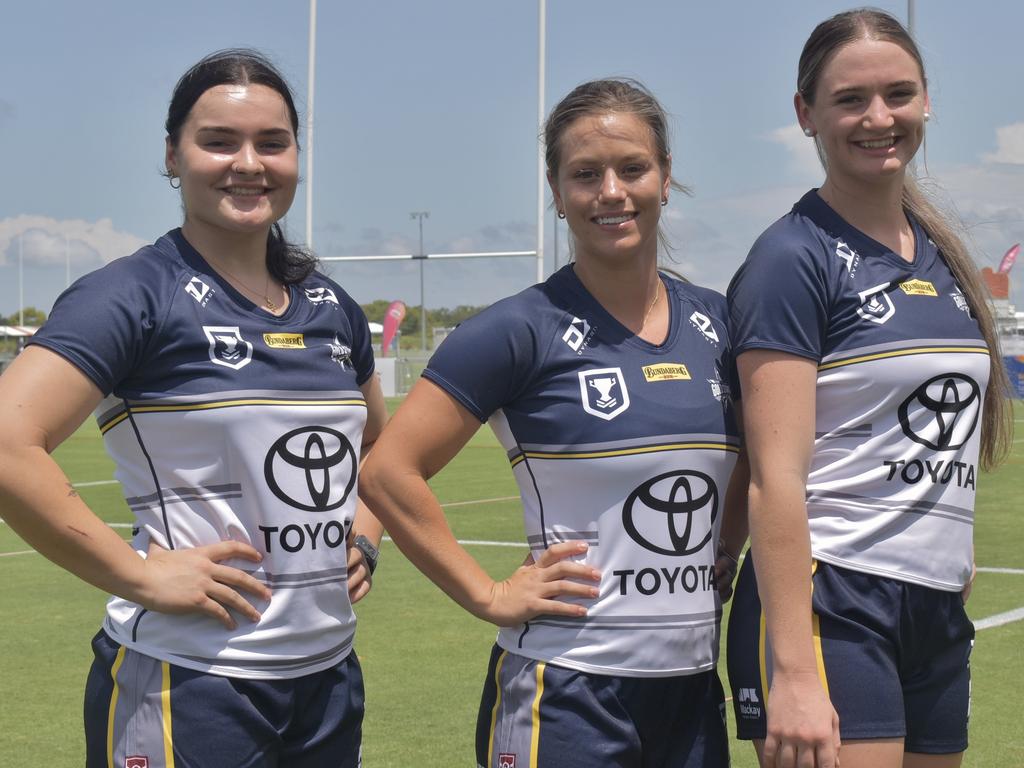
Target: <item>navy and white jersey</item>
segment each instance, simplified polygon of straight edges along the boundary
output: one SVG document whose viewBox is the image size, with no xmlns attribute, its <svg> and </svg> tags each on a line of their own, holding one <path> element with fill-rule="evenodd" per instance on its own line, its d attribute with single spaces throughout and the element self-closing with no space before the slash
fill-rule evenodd
<svg viewBox="0 0 1024 768">
<path fill-rule="evenodd" d="M 436 351 L 424 374 L 482 421 L 488 421 L 507 453 L 522 498 L 527 542 L 535 558 L 553 543 L 586 540 L 590 550 L 580 559 L 602 571 L 599 597 L 580 601 L 589 608 L 584 618 L 542 616 L 526 624 L 499 630 L 498 645 L 519 655 L 585 671 L 626 676 L 663 676 L 694 673 L 714 667 L 717 655 L 720 606 L 712 572 L 726 486 L 739 448 L 730 395 L 732 377 L 724 298 L 717 293 L 662 276 L 671 313 L 668 335 L 663 345 L 648 344 L 617 322 L 584 288 L 569 265 L 541 284 L 496 304 L 460 325 Z"/>
<path fill-rule="evenodd" d="M 163 615 L 116 596 L 110 600 L 104 629 L 118 642 L 147 655 L 193 669 L 238 677 L 291 678 L 334 666 L 350 652 L 356 622 L 348 599 L 345 538 L 355 514 L 357 469 L 367 406 L 359 388 L 374 372 L 369 329 L 363 312 L 339 286 L 318 273 L 290 289 L 290 306 L 280 318 L 261 311 L 224 281 L 175 229 L 150 246 L 81 278 L 59 299 L 48 321 L 32 341 L 60 354 L 88 375 L 106 396 L 95 413 L 136 525 L 132 546 L 144 555 L 151 541 L 165 548 L 181 549 L 230 540 L 245 541 L 263 554 L 263 562 L 225 561 L 265 582 L 274 594 L 268 603 L 243 592 L 263 614 L 258 624 L 241 617 L 233 632 L 205 615 Z"/>
<path fill-rule="evenodd" d="M 818 364 L 815 437 L 806 493 L 813 557 L 833 564 L 945 590 L 961 590 L 971 574 L 973 517 L 983 397 L 988 381 L 990 355 L 966 300 L 941 255 L 916 221 L 912 221 L 916 243 L 915 259 L 910 263 L 848 224 L 812 190 L 758 239 L 728 290 L 735 355 L 757 348 L 776 350 L 811 359 Z"/>
</svg>

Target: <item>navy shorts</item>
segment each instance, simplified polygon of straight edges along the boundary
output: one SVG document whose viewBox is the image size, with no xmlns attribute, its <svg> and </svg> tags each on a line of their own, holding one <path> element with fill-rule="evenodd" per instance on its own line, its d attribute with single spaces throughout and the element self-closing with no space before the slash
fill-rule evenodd
<svg viewBox="0 0 1024 768">
<path fill-rule="evenodd" d="M 721 768 L 729 766 L 724 694 L 716 671 L 684 676 L 660 677 L 625 677 L 586 673 L 518 656 L 496 646 L 492 652 L 478 718 L 476 742 L 477 764 L 489 768 Z"/>
<path fill-rule="evenodd" d="M 87 682 L 85 697 L 86 768 L 167 768 L 171 766 L 194 768 L 269 768 L 274 765 L 305 768 L 357 768 L 361 763 L 361 732 L 364 699 L 361 670 L 354 652 L 335 667 L 303 677 L 280 680 L 257 680 L 225 677 L 183 668 L 136 652 L 114 642 L 101 630 L 92 641 L 95 657 Z"/>
<path fill-rule="evenodd" d="M 969 658 L 975 633 L 959 594 L 838 567 L 817 560 L 812 574 L 812 610 L 819 669 L 823 671 L 827 690 L 840 720 L 840 735 L 843 740 L 903 738 L 905 752 L 932 754 L 954 754 L 966 750 L 970 695 Z M 752 560 L 748 555 L 738 578 L 728 628 L 727 661 L 739 739 L 764 739 L 766 734 L 765 710 L 771 677 L 770 654 Z"/>
</svg>

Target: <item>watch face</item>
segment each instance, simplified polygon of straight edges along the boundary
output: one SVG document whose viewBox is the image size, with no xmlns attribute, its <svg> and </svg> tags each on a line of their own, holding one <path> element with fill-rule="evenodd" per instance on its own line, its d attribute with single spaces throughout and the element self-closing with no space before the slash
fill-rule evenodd
<svg viewBox="0 0 1024 768">
<path fill-rule="evenodd" d="M 376 566 L 379 555 L 379 550 L 371 543 L 367 537 L 361 535 L 356 537 L 354 544 L 363 554 L 371 574 Z"/>
</svg>

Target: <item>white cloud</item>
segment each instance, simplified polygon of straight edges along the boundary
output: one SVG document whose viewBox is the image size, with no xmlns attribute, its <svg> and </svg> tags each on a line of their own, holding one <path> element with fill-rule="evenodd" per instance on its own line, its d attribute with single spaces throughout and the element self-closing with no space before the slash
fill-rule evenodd
<svg viewBox="0 0 1024 768">
<path fill-rule="evenodd" d="M 786 150 L 789 156 L 792 169 L 800 175 L 809 177 L 810 182 L 820 181 L 822 174 L 822 170 L 815 146 L 815 141 L 805 135 L 797 122 L 771 131 L 766 137 L 770 141 L 780 145 Z"/>
<path fill-rule="evenodd" d="M 60 220 L 43 216 L 21 215 L 16 217 L 0 220 L 0 264 L 17 261 L 19 248 L 23 248 L 24 262 L 40 266 L 61 265 L 70 257 L 71 264 L 77 267 L 94 267 L 132 253 L 147 243 L 135 235 L 117 230 L 109 218 L 93 222 L 78 220 Z"/>
<path fill-rule="evenodd" d="M 983 155 L 982 159 L 987 163 L 1001 163 L 1017 165 L 1024 165 L 1024 122 L 999 127 L 996 129 L 997 149 L 996 153 Z"/>
</svg>

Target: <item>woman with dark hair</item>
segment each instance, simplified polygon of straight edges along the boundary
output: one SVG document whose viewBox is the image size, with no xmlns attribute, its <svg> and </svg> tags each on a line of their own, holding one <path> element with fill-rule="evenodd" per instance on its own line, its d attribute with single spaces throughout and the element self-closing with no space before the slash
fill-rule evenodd
<svg viewBox="0 0 1024 768">
<path fill-rule="evenodd" d="M 658 272 L 659 217 L 673 186 L 665 114 L 650 92 L 633 81 L 601 80 L 580 85 L 555 107 L 545 127 L 548 177 L 558 211 L 572 233 L 575 261 L 542 283 L 489 308 L 461 325 L 446 339 L 378 442 L 383 460 L 369 459 L 362 477 L 367 498 L 405 554 L 462 607 L 499 627 L 478 715 L 476 751 L 479 766 L 587 766 L 728 766 L 723 694 L 716 671 L 721 598 L 730 588 L 735 559 L 745 537 L 745 521 L 727 487 L 739 452 L 723 296 Z M 426 481 L 452 459 L 484 422 L 489 422 L 507 454 L 521 494 L 529 558 L 506 580 L 494 581 L 455 539 Z"/>
<path fill-rule="evenodd" d="M 967 744 L 970 680 L 968 663 L 974 632 L 963 608 L 973 575 L 972 529 L 978 468 L 996 464 L 1009 444 L 1010 426 L 1005 374 L 987 301 L 974 263 L 950 222 L 919 192 L 910 167 L 924 136 L 930 103 L 921 54 L 900 22 L 880 11 L 859 8 L 830 18 L 813 30 L 800 58 L 795 108 L 803 132 L 814 139 L 826 171 L 825 180 L 760 237 L 729 288 L 730 316 L 742 390 L 751 472 L 749 503 L 752 554 L 743 565 L 730 618 L 728 660 L 740 738 L 753 739 L 763 766 L 837 766 L 841 736 L 843 768 L 958 767 Z"/>
<path fill-rule="evenodd" d="M 180 78 L 167 118 L 166 175 L 181 195 L 185 222 L 154 243 L 81 279 L 59 298 L 48 321 L 0 380 L 0 416 L 6 425 L 0 446 L 0 503 L 5 521 L 45 556 L 111 595 L 85 692 L 87 765 L 228 765 L 353 766 L 359 765 L 363 700 L 362 678 L 352 646 L 355 624 L 351 604 L 367 593 L 381 527 L 356 497 L 359 458 L 380 432 L 386 417 L 365 316 L 340 286 L 315 271 L 315 258 L 285 241 L 278 223 L 290 207 L 298 180 L 297 115 L 288 86 L 270 63 L 254 50 L 229 50 L 206 57 Z M 136 522 L 132 541 L 126 542 L 88 509 L 49 454 L 93 412 Z"/>
</svg>

